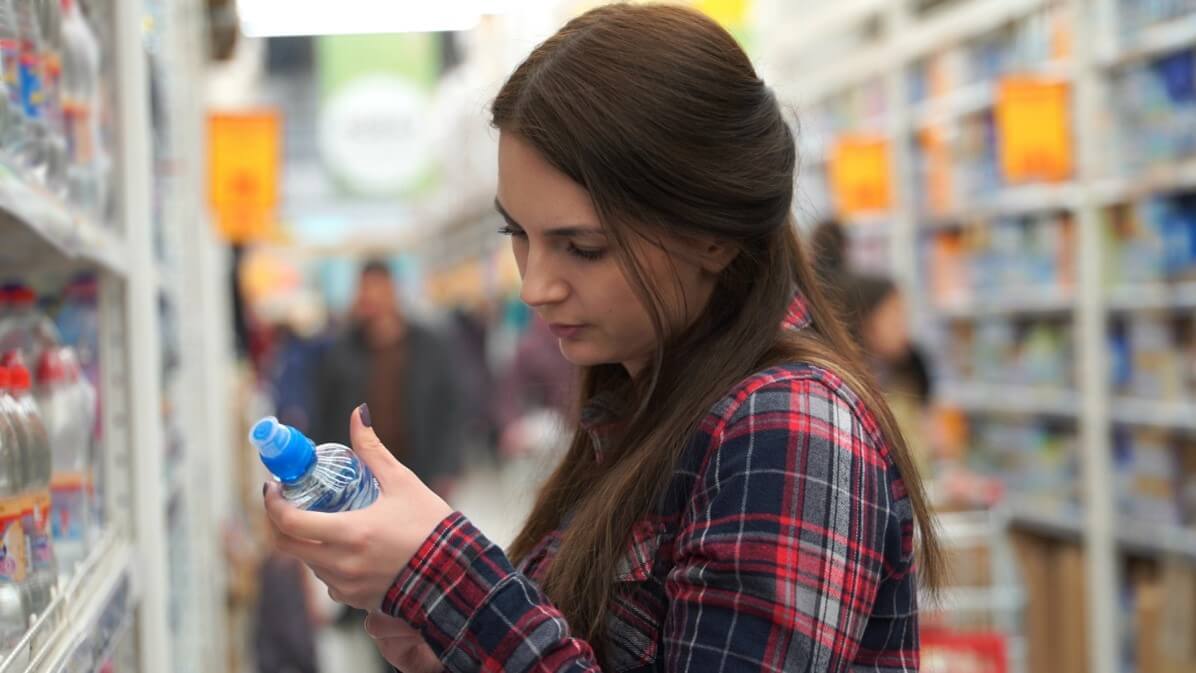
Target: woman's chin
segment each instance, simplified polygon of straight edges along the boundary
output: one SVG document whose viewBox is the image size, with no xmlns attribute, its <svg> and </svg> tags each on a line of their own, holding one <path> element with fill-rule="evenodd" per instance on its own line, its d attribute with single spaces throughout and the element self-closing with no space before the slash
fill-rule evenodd
<svg viewBox="0 0 1196 673">
<path fill-rule="evenodd" d="M 612 358 L 606 357 L 590 344 L 583 341 L 572 339 L 559 339 L 559 350 L 568 362 L 579 367 L 591 367 L 612 362 Z"/>
</svg>

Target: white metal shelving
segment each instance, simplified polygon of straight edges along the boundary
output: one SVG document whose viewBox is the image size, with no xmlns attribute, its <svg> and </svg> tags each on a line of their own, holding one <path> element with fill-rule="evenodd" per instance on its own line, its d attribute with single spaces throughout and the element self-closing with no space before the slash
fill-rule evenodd
<svg viewBox="0 0 1196 673">
<path fill-rule="evenodd" d="M 860 1 L 839 11 L 825 10 L 836 21 L 821 24 L 820 13 L 800 14 L 804 33 L 832 41 L 837 33 L 858 35 L 860 25 L 878 15 L 886 19 L 874 42 L 833 64 L 802 67 L 802 45 L 770 45 L 766 63 L 785 63 L 787 71 L 765 73 L 800 111 L 876 80 L 888 80 L 889 135 L 894 153 L 895 203 L 892 211 L 869 219 L 892 219 L 891 254 L 899 283 L 919 299 L 929 294 L 917 291 L 926 281 L 915 233 L 962 229 L 999 219 L 1065 210 L 1074 218 L 1078 250 L 1073 291 L 1007 295 L 944 309 L 915 303 L 914 312 L 946 321 L 972 320 L 995 315 L 1052 317 L 1064 313 L 1074 326 L 1078 380 L 1072 393 L 1005 386 L 945 384 L 939 391 L 940 399 L 984 413 L 1022 414 L 1075 420 L 1079 432 L 1084 508 L 1015 507 L 1009 516 L 1016 524 L 1045 534 L 1083 541 L 1086 549 L 1089 667 L 1091 673 L 1116 673 L 1121 661 L 1120 568 L 1122 555 L 1177 555 L 1196 559 L 1196 532 L 1176 526 L 1154 525 L 1117 516 L 1110 436 L 1116 423 L 1192 432 L 1196 427 L 1196 401 L 1164 402 L 1115 396 L 1109 388 L 1107 333 L 1111 319 L 1130 311 L 1190 311 L 1196 307 L 1196 284 L 1162 283 L 1108 288 L 1104 267 L 1103 208 L 1156 194 L 1196 189 L 1196 156 L 1136 169 L 1103 156 L 1110 143 L 1107 114 L 1114 76 L 1151 58 L 1196 45 L 1196 14 L 1175 19 L 1125 35 L 1120 34 L 1117 0 L 956 0 L 921 16 L 914 0 L 900 0 L 883 9 Z M 901 84 L 908 68 L 930 53 L 960 45 L 1049 6 L 1063 6 L 1074 37 L 1067 62 L 1027 68 L 1022 74 L 1060 78 L 1072 83 L 1073 141 L 1076 149 L 1074 181 L 1060 185 L 1032 185 L 1005 189 L 991 196 L 962 202 L 956 211 L 940 214 L 915 212 L 909 135 L 929 126 L 947 126 L 994 107 L 997 89 L 993 82 L 973 83 L 924 102 L 912 102 Z M 834 137 L 820 137 L 828 145 Z"/>
<path fill-rule="evenodd" d="M 150 105 L 143 42 L 146 6 L 143 0 L 114 0 L 107 6 L 115 38 L 107 71 L 117 84 L 115 112 L 120 146 L 113 152 L 115 197 L 120 205 L 116 222 L 101 223 L 77 211 L 15 167 L 0 161 L 0 264 L 8 277 L 55 278 L 84 268 L 98 273 L 99 353 L 104 435 L 102 457 L 105 533 L 14 652 L 0 663 L 0 673 L 59 673 L 96 670 L 116 652 L 125 653 L 135 632 L 136 653 L 118 669 L 145 672 L 179 671 L 180 656 L 195 659 L 201 654 L 194 646 L 173 651 L 167 628 L 170 589 L 167 509 L 196 495 L 189 470 L 205 470 L 204 459 L 193 456 L 167 479 L 162 472 L 163 437 L 160 382 L 161 320 L 158 311 L 160 295 L 219 285 L 218 267 L 209 261 L 199 267 L 186 261 L 188 257 L 210 258 L 216 243 L 188 232 L 173 232 L 177 246 L 188 246 L 183 265 L 155 260 L 151 218 Z M 221 600 L 216 563 L 217 536 L 204 507 L 187 507 L 194 552 L 187 584 L 196 596 L 189 609 L 187 626 L 194 642 L 210 641 L 208 652 L 221 657 L 220 629 L 214 628 L 215 606 Z M 175 132 L 188 138 L 182 147 L 190 167 L 177 197 L 187 218 L 173 218 L 167 227 L 203 230 L 201 194 L 202 110 L 198 101 L 187 101 L 194 106 Z M 185 15 L 184 28 L 163 47 L 178 51 L 185 68 L 172 73 L 192 84 L 202 79 L 202 4 L 197 0 L 159 0 L 170 11 Z M 207 378 L 187 385 L 188 430 L 203 435 L 196 427 L 219 433 L 221 414 L 209 396 L 219 397 L 220 378 Z M 208 294 L 189 311 L 187 327 L 206 334 L 225 325 L 211 313 L 221 308 Z M 185 350 L 184 369 L 194 372 L 212 368 L 209 361 L 188 362 Z M 209 348 L 194 352 L 199 359 L 220 353 Z M 193 416 L 191 408 L 202 409 L 203 417 Z"/>
<path fill-rule="evenodd" d="M 939 400 L 965 410 L 1024 415 L 1042 415 L 1072 418 L 1079 417 L 1081 406 L 1081 396 L 1074 391 L 1010 385 L 962 383 L 946 383 L 938 394 Z"/>
</svg>

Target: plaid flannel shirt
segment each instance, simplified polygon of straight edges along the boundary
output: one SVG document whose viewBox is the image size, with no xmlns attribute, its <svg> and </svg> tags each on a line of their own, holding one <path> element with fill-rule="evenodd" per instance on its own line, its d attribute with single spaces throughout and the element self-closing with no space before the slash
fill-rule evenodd
<svg viewBox="0 0 1196 673">
<path fill-rule="evenodd" d="M 710 410 L 681 460 L 660 509 L 638 523 L 616 576 L 620 594 L 609 612 L 607 669 L 614 673 L 658 671 L 701 673 L 744 673 L 786 671 L 916 671 L 919 665 L 918 622 L 913 557 L 913 517 L 910 503 L 873 415 L 833 372 L 799 363 L 763 370 L 740 383 Z M 444 519 L 396 579 L 382 609 L 417 628 L 451 673 L 568 673 L 602 670 L 587 642 L 572 635 L 567 621 L 537 586 L 560 543 L 560 531 L 547 537 L 518 568 L 461 513 Z M 785 323 L 789 329 L 804 329 L 810 321 L 806 303 L 797 295 Z"/>
</svg>

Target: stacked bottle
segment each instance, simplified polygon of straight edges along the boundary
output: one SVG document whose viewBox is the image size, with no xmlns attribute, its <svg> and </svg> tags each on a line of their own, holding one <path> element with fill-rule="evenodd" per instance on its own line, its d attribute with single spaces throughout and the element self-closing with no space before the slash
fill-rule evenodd
<svg viewBox="0 0 1196 673">
<path fill-rule="evenodd" d="M 50 520 L 52 498 L 50 491 L 52 464 L 49 439 L 40 410 L 32 394 L 32 378 L 19 353 L 11 351 L 0 358 L 0 366 L 7 368 L 9 384 L 4 396 L 12 401 L 4 403 L 20 445 L 18 469 L 14 473 L 20 476 L 20 497 L 23 501 L 21 526 L 25 536 L 25 545 L 27 574 L 24 582 L 27 615 L 31 619 L 43 613 L 49 605 L 53 597 L 58 578 L 58 572 L 51 535 Z"/>
<path fill-rule="evenodd" d="M 80 373 L 77 359 L 69 347 L 44 351 L 37 368 L 37 405 L 42 414 L 51 447 L 52 471 L 50 490 L 52 501 L 51 528 L 55 554 L 60 572 L 66 575 L 85 557 L 91 515 L 89 501 L 91 482 L 88 466 L 95 415 L 95 391 Z"/>
<path fill-rule="evenodd" d="M 0 0 L 0 119 L 0 146 L 7 158 L 57 194 L 66 196 L 76 205 L 94 216 L 102 214 L 107 193 L 103 186 L 108 157 L 101 149 L 99 118 L 101 65 L 98 40 L 75 0 Z"/>
<path fill-rule="evenodd" d="M 0 653 L 7 653 L 16 646 L 28 626 L 28 613 L 26 592 L 27 568 L 26 540 L 22 523 L 22 517 L 25 509 L 21 457 L 23 446 L 14 424 L 19 414 L 15 400 L 6 393 L 12 385 L 9 370 L 0 366 Z"/>
</svg>

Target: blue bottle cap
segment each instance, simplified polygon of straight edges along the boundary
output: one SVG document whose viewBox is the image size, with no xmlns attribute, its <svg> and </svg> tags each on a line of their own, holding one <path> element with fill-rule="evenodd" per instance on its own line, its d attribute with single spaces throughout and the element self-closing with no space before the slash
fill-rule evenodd
<svg viewBox="0 0 1196 673">
<path fill-rule="evenodd" d="M 280 423 L 276 417 L 270 416 L 260 420 L 251 428 L 249 436 L 250 442 L 258 449 L 261 460 L 270 472 L 284 482 L 292 482 L 297 480 L 310 469 L 316 460 L 315 446 L 312 441 L 295 428 Z"/>
</svg>

